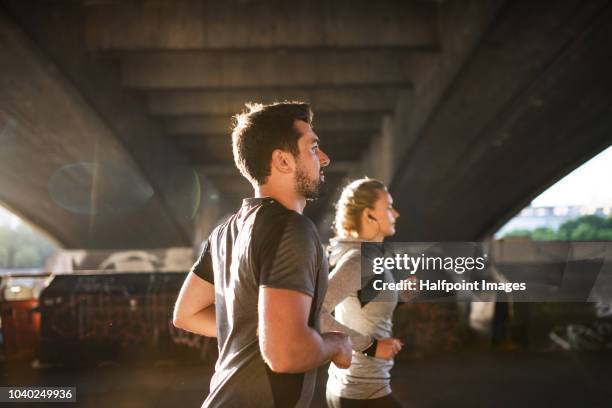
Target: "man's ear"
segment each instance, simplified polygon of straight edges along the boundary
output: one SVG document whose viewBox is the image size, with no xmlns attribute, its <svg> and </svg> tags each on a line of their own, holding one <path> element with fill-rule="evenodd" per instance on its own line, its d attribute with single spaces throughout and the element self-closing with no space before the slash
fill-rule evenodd
<svg viewBox="0 0 612 408">
<path fill-rule="evenodd" d="M 275 149 L 272 154 L 271 166 L 276 169 L 279 173 L 284 174 L 293 173 L 295 165 L 295 160 L 292 154 L 288 152 L 284 151 L 280 149 Z"/>
</svg>

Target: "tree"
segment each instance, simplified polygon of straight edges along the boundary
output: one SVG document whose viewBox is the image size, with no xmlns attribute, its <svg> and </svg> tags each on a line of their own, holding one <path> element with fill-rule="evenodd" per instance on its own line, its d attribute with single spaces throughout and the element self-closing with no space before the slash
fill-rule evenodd
<svg viewBox="0 0 612 408">
<path fill-rule="evenodd" d="M 0 268 L 8 268 L 9 263 L 8 254 L 8 248 L 4 247 L 1 242 L 0 245 Z"/>
<path fill-rule="evenodd" d="M 14 268 L 35 268 L 41 266 L 41 256 L 37 248 L 30 246 L 21 248 L 16 252 L 14 260 Z"/>
<path fill-rule="evenodd" d="M 45 237 L 26 225 L 22 224 L 13 229 L 0 226 L 0 268 L 33 268 L 42 267 L 44 263 L 56 250 L 55 246 Z"/>
<path fill-rule="evenodd" d="M 531 235 L 532 231 L 527 229 L 517 229 L 510 231 L 505 234 L 504 237 L 531 237 Z"/>
<path fill-rule="evenodd" d="M 533 230 L 521 229 L 511 231 L 503 236 L 505 237 L 520 236 L 529 237 L 534 240 L 539 241 L 550 241 L 554 240 L 559 241 L 612 241 L 612 217 L 607 218 L 595 215 L 586 215 L 564 222 L 556 231 L 547 227 L 540 227 Z"/>
<path fill-rule="evenodd" d="M 533 240 L 546 241 L 551 240 L 555 240 L 557 239 L 557 235 L 556 231 L 551 228 L 547 227 L 539 227 L 532 231 L 531 237 Z"/>
</svg>

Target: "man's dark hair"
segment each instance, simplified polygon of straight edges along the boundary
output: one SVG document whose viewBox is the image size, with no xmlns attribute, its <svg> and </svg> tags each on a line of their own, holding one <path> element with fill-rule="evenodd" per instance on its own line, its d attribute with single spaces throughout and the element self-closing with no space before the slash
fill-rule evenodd
<svg viewBox="0 0 612 408">
<path fill-rule="evenodd" d="M 309 104 L 301 102 L 279 102 L 268 105 L 250 103 L 245 105 L 247 109 L 243 112 L 234 116 L 234 124 L 232 132 L 233 155 L 235 163 L 243 176 L 253 183 L 260 185 L 265 184 L 271 172 L 270 164 L 273 150 L 278 149 L 291 152 L 296 158 L 299 154 L 298 141 L 301 135 L 294 125 L 295 120 L 301 120 L 311 125 L 313 115 Z"/>
</svg>

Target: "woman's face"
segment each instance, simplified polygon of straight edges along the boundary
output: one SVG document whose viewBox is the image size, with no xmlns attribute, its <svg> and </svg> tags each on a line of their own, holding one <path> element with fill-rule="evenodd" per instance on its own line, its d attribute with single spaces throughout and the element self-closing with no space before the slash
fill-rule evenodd
<svg viewBox="0 0 612 408">
<path fill-rule="evenodd" d="M 386 191 L 380 191 L 378 200 L 375 203 L 374 207 L 371 211 L 371 215 L 378 224 L 380 229 L 379 232 L 384 238 L 395 234 L 395 224 L 396 220 L 399 216 L 399 214 L 393 207 L 393 200 L 390 194 Z"/>
</svg>

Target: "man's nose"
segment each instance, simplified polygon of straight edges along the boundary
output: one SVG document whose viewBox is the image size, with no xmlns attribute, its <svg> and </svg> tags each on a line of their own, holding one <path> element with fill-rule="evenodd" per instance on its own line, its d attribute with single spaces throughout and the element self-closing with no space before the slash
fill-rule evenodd
<svg viewBox="0 0 612 408">
<path fill-rule="evenodd" d="M 319 154 L 319 158 L 321 167 L 325 167 L 329 165 L 331 161 L 329 157 L 323 150 L 320 149 L 318 150 Z"/>
</svg>

